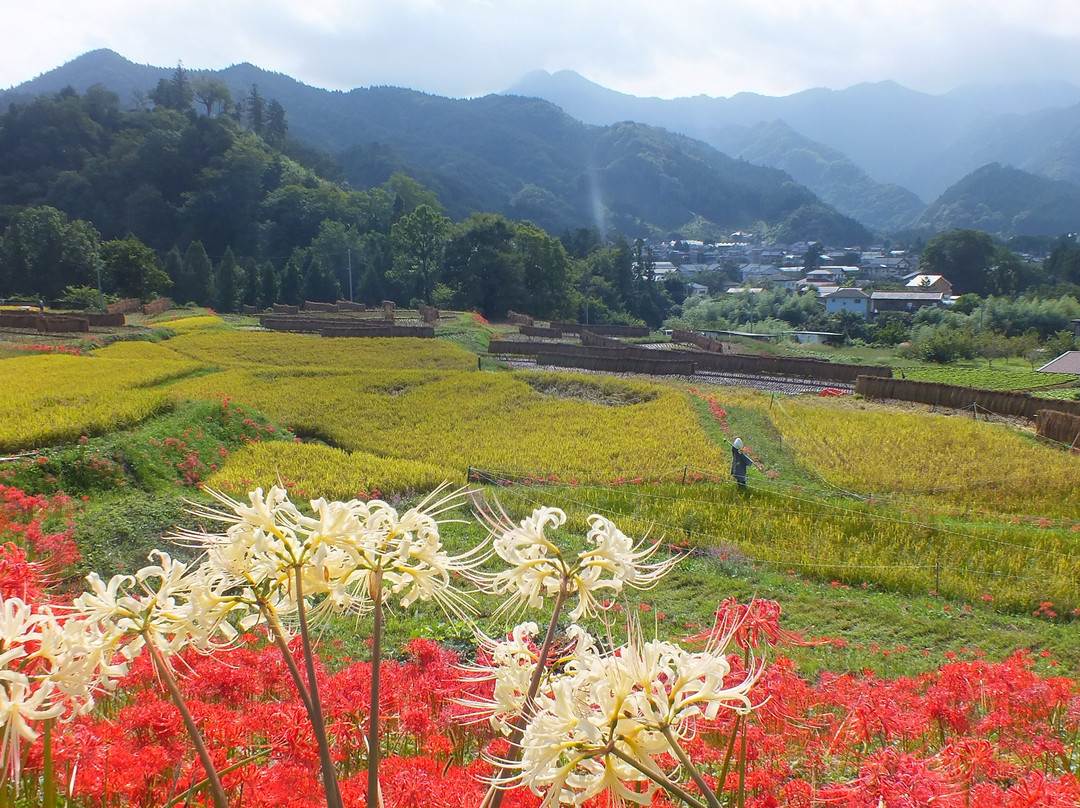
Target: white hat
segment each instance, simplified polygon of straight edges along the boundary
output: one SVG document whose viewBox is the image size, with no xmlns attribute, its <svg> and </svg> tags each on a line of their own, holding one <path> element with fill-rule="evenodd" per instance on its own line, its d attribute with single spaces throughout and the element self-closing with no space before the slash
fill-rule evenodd
<svg viewBox="0 0 1080 808">
<path fill-rule="evenodd" d="M 742 449 L 743 445 L 742 438 L 736 437 L 733 443 L 734 448 L 738 449 Z"/>
</svg>

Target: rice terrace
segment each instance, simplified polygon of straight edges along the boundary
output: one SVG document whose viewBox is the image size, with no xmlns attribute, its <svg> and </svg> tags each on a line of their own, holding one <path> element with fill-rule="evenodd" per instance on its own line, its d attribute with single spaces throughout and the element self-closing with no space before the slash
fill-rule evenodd
<svg viewBox="0 0 1080 808">
<path fill-rule="evenodd" d="M 525 330 L 465 312 L 436 315 L 433 337 L 335 337 L 260 328 L 256 318 L 188 307 L 146 316 L 123 340 L 0 334 L 0 569 L 4 734 L 0 806 L 387 806 L 530 806 L 631 804 L 723 808 L 1068 806 L 1080 804 L 1080 459 L 1069 446 L 1037 436 L 1031 418 L 872 398 L 849 381 L 822 381 L 826 395 L 725 386 L 672 365 L 693 355 L 661 334 L 591 346 L 574 336 L 545 351 L 579 358 L 578 369 L 506 360 Z M 754 462 L 744 490 L 731 479 L 732 442 L 738 436 Z M 935 368 L 911 363 L 903 379 L 936 383 Z M 605 350 L 620 351 L 621 372 L 597 371 Z M 1019 390 L 1037 393 L 1035 375 L 1017 372 Z M 985 388 L 1013 389 L 997 375 Z"/>
</svg>

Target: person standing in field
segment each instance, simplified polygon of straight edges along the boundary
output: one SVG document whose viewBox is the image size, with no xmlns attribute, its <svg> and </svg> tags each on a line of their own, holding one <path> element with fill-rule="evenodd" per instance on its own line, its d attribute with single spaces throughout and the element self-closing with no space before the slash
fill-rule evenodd
<svg viewBox="0 0 1080 808">
<path fill-rule="evenodd" d="M 749 465 L 753 462 L 743 451 L 743 441 L 737 436 L 732 445 L 732 454 L 733 456 L 731 473 L 740 488 L 746 488 L 746 478 Z"/>
</svg>

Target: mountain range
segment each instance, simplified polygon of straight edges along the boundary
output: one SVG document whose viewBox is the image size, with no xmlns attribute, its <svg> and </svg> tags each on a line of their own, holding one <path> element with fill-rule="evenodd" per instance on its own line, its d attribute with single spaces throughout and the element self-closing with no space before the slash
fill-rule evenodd
<svg viewBox="0 0 1080 808">
<path fill-rule="evenodd" d="M 916 92 L 889 81 L 856 85 L 843 90 L 813 89 L 779 98 L 742 92 L 729 98 L 698 97 L 671 99 L 643 98 L 622 94 L 594 84 L 573 71 L 534 71 L 507 90 L 511 93 L 544 98 L 584 121 L 599 125 L 617 120 L 634 120 L 662 126 L 702 140 L 735 157 L 783 169 L 840 211 L 877 230 L 891 230 L 922 219 L 919 210 L 976 169 L 995 162 L 1050 179 L 1080 184 L 1080 87 L 1065 82 L 998 88 L 974 85 L 940 96 Z M 1070 211 L 1080 221 L 1080 209 Z"/>
<path fill-rule="evenodd" d="M 941 97 L 918 93 L 891 82 L 858 85 L 844 90 L 813 89 L 780 98 L 744 93 L 728 98 L 638 98 L 601 87 L 572 72 L 533 72 L 502 94 L 473 99 L 449 99 L 400 88 L 372 87 L 343 92 L 321 90 L 244 63 L 218 71 L 196 71 L 219 79 L 239 100 L 256 84 L 262 97 L 277 99 L 287 110 L 290 136 L 331 154 L 355 188 L 383 182 L 394 170 L 405 171 L 436 191 L 452 216 L 461 218 L 478 209 L 533 220 L 550 231 L 589 225 L 635 233 L 709 235 L 736 228 L 763 229 L 778 237 L 825 238 L 836 243 L 865 243 L 871 235 L 918 227 L 929 233 L 975 221 L 997 224 L 996 234 L 1056 235 L 1079 227 L 1080 209 L 1069 189 L 1080 186 L 1080 88 L 1064 82 L 1020 88 L 966 87 Z M 146 94 L 176 69 L 134 64 L 111 51 L 99 49 L 0 94 L 3 105 L 71 87 L 80 93 L 98 83 L 117 93 L 125 105 L 145 104 Z M 1011 181 L 987 180 L 982 167 L 996 163 L 1014 172 Z M 994 195 L 1013 192 L 1022 173 L 1025 194 L 1010 201 Z"/>
</svg>

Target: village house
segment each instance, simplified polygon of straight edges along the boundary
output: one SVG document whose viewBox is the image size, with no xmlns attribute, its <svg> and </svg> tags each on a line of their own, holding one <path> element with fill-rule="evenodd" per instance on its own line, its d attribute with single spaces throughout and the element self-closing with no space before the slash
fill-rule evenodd
<svg viewBox="0 0 1080 808">
<path fill-rule="evenodd" d="M 953 294 L 952 285 L 944 276 L 935 274 L 914 274 L 906 277 L 906 287 L 912 291 L 939 292 L 950 298 Z"/>
<path fill-rule="evenodd" d="M 1067 351 L 1053 360 L 1038 368 L 1038 372 L 1075 374 L 1080 376 L 1080 351 Z"/>
<path fill-rule="evenodd" d="M 845 311 L 854 312 L 865 320 L 870 319 L 870 309 L 871 297 L 861 289 L 854 287 L 837 288 L 836 290 L 821 296 L 828 314 L 838 314 Z"/>
<path fill-rule="evenodd" d="M 886 311 L 900 311 L 913 312 L 927 306 L 941 308 L 945 305 L 943 292 L 909 291 L 897 292 L 875 291 L 871 295 L 871 310 L 874 315 Z"/>
</svg>

